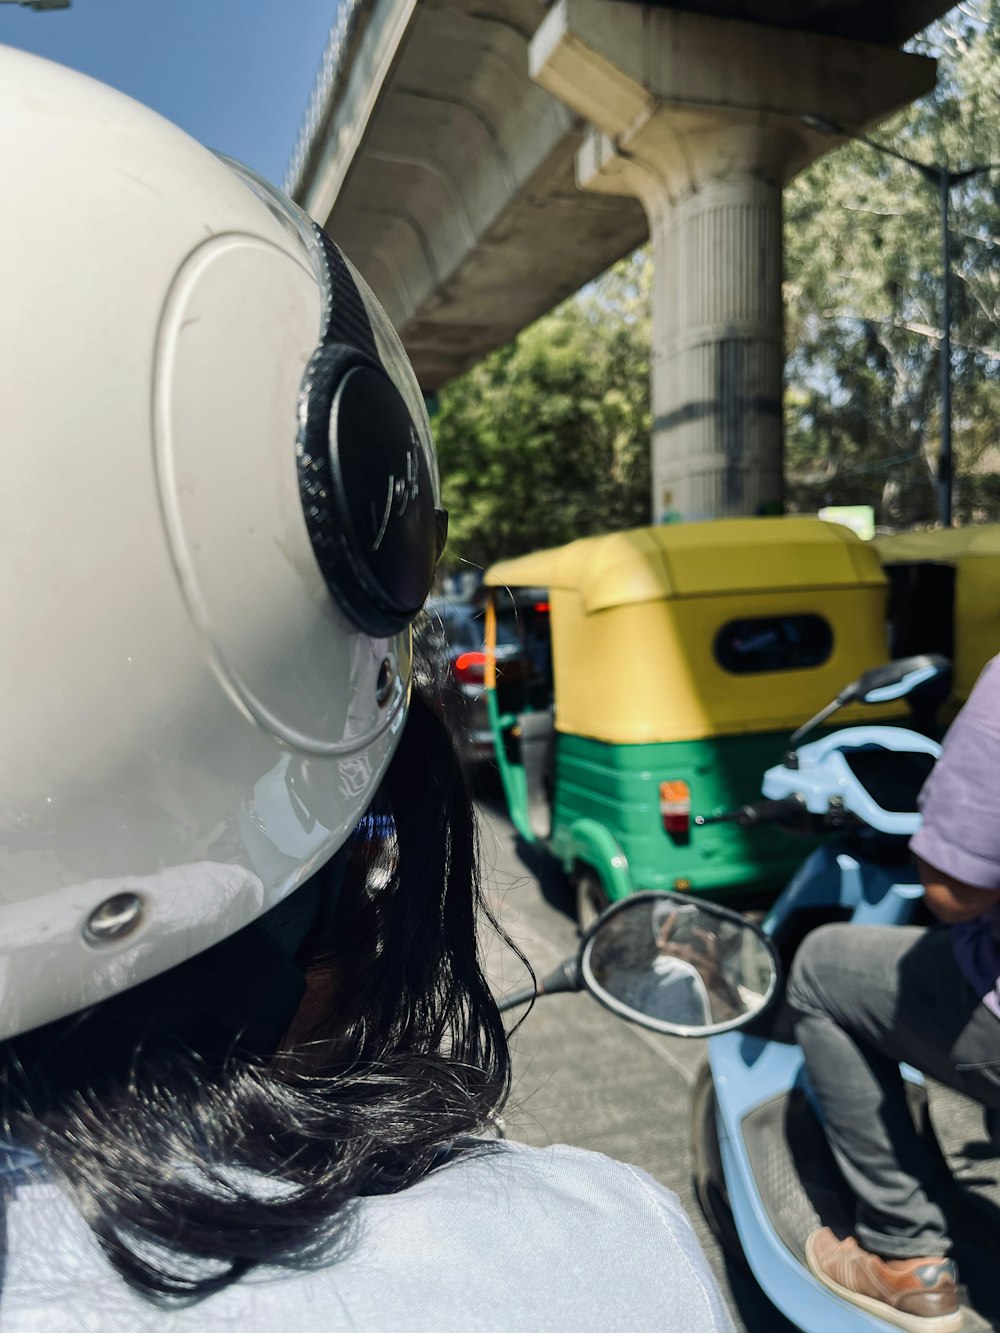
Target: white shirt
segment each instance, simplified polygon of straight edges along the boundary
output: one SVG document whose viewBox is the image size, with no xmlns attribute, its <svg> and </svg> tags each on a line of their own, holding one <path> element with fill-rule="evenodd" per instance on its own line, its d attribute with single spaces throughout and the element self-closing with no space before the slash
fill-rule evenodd
<svg viewBox="0 0 1000 1333">
<path fill-rule="evenodd" d="M 454 1162 L 397 1195 L 360 1200 L 354 1207 L 353 1241 L 344 1255 L 310 1271 L 261 1270 L 195 1306 L 170 1312 L 155 1308 L 126 1286 L 105 1260 L 85 1223 L 56 1185 L 41 1183 L 20 1187 L 8 1213 L 8 1247 L 0 1308 L 0 1333 L 283 1333 L 620 1333 L 732 1333 L 733 1326 L 678 1198 L 641 1170 L 565 1146 L 538 1150 L 507 1142 L 490 1155 Z"/>
</svg>

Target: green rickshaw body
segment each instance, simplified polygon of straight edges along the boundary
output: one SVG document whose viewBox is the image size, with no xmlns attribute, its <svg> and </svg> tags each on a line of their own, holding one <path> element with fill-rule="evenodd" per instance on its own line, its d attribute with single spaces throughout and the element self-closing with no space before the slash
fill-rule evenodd
<svg viewBox="0 0 1000 1333">
<path fill-rule="evenodd" d="M 696 827 L 693 816 L 715 814 L 757 799 L 762 772 L 782 755 L 789 734 L 863 671 L 886 660 L 886 579 L 874 552 L 845 527 L 811 518 L 760 518 L 661 526 L 595 537 L 494 565 L 485 575 L 494 597 L 509 597 L 525 608 L 524 631 L 536 644 L 541 640 L 540 607 L 550 634 L 538 660 L 549 667 L 527 688 L 486 681 L 498 761 L 511 818 L 523 838 L 541 844 L 575 877 L 596 879 L 602 897 L 610 901 L 641 889 L 678 888 L 720 896 L 778 888 L 803 857 L 803 842 L 777 829 L 746 830 L 732 823 Z M 864 709 L 866 722 L 901 716 L 899 705 Z M 856 721 L 861 709 L 844 710 Z"/>
<path fill-rule="evenodd" d="M 555 794 L 549 849 L 569 873 L 582 864 L 599 872 L 606 896 L 611 901 L 639 888 L 693 890 L 718 896 L 780 888 L 803 858 L 804 842 L 776 828 L 745 829 L 732 822 L 691 829 L 687 836 L 666 834 L 660 815 L 659 792 L 662 773 L 687 784 L 698 813 L 728 810 L 759 798 L 761 775 L 780 756 L 788 732 L 717 738 L 713 741 L 685 741 L 615 746 L 586 737 L 555 735 Z M 598 862 L 601 846 L 592 836 L 595 823 L 610 832 L 628 866 L 625 874 Z"/>
</svg>

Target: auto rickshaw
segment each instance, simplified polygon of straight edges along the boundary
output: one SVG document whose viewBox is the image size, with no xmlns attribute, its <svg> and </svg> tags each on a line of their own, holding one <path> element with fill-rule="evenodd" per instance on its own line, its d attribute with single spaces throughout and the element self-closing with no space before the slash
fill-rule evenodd
<svg viewBox="0 0 1000 1333">
<path fill-rule="evenodd" d="M 903 656 L 920 652 L 936 652 L 953 659 L 952 703 L 959 706 L 964 703 L 986 662 L 1000 651 L 1000 523 L 880 536 L 872 541 L 889 580 L 889 624 L 892 655 Z M 941 720 L 947 723 L 954 712 L 942 711 Z"/>
<path fill-rule="evenodd" d="M 755 800 L 762 772 L 783 754 L 789 733 L 855 677 L 886 659 L 886 579 L 874 550 L 845 527 L 808 517 L 724 519 L 645 528 L 594 537 L 494 564 L 487 572 L 486 655 L 487 701 L 503 788 L 512 821 L 522 838 L 551 852 L 575 883 L 581 925 L 610 902 L 642 889 L 677 889 L 722 896 L 778 888 L 802 858 L 804 849 L 775 829 L 748 830 L 727 822 L 698 827 L 693 821 Z M 509 683 L 490 668 L 493 627 L 497 600 L 514 599 L 534 673 Z M 866 723 L 901 716 L 899 704 L 864 709 Z M 862 718 L 857 706 L 840 719 Z"/>
</svg>

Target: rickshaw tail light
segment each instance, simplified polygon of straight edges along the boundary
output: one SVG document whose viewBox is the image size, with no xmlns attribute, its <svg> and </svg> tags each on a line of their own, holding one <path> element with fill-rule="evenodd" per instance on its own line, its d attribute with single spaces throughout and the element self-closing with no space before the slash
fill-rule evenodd
<svg viewBox="0 0 1000 1333">
<path fill-rule="evenodd" d="M 661 820 L 666 833 L 675 838 L 684 838 L 689 837 L 691 801 L 688 784 L 682 780 L 669 780 L 660 783 L 659 791 Z"/>
<path fill-rule="evenodd" d="M 460 653 L 453 661 L 452 668 L 455 676 L 460 684 L 483 684 L 485 677 L 485 669 L 488 659 L 485 653 L 477 651 Z"/>
</svg>

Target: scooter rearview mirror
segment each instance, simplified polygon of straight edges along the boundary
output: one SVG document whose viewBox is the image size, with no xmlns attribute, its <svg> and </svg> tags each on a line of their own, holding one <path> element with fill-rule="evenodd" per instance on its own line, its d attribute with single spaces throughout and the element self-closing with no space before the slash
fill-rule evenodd
<svg viewBox="0 0 1000 1333">
<path fill-rule="evenodd" d="M 922 654 L 899 659 L 869 670 L 862 675 L 855 684 L 854 698 L 868 705 L 888 702 L 905 697 L 924 684 L 947 675 L 950 671 L 950 664 L 947 658 L 936 654 Z"/>
<path fill-rule="evenodd" d="M 652 891 L 629 896 L 606 910 L 585 937 L 580 958 L 580 981 L 601 1003 L 623 1017 L 655 1031 L 680 1036 L 705 1036 L 743 1026 L 763 1012 L 776 993 L 781 967 L 771 940 L 756 926 L 729 909 L 673 893 Z"/>
<path fill-rule="evenodd" d="M 789 738 L 789 752 L 784 760 L 788 767 L 797 767 L 794 750 L 804 737 L 824 722 L 837 710 L 848 703 L 876 704 L 889 702 L 911 695 L 933 681 L 947 690 L 952 665 L 946 657 L 936 654 L 922 654 L 894 660 L 871 669 L 845 687 L 837 697 L 796 730 Z"/>
</svg>

